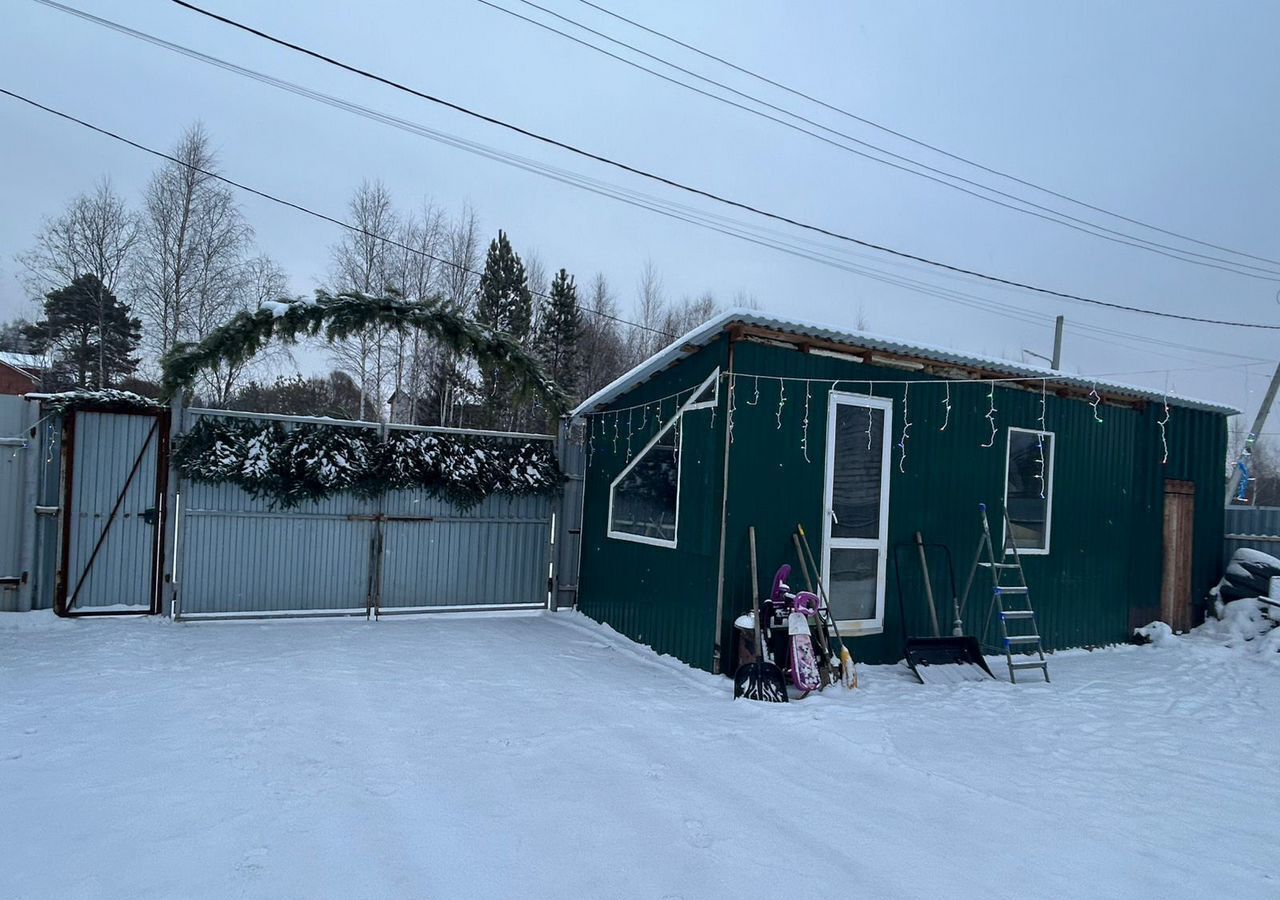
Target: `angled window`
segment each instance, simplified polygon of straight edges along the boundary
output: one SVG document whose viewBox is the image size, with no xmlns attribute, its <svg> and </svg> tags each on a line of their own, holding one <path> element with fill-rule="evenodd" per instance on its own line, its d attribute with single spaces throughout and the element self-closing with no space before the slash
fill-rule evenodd
<svg viewBox="0 0 1280 900">
<path fill-rule="evenodd" d="M 704 380 L 612 482 L 609 501 L 608 537 L 673 548 L 677 545 L 681 471 L 681 430 L 683 415 L 689 411 L 714 407 L 718 402 L 719 369 Z"/>
<path fill-rule="evenodd" d="M 677 417 L 672 419 L 652 443 L 636 457 L 612 486 L 609 535 L 615 537 L 674 547 L 676 542 L 679 491 L 680 445 Z"/>
<path fill-rule="evenodd" d="M 1046 555 L 1050 547 L 1054 452 L 1056 445 L 1055 434 L 1048 432 L 1016 428 L 1008 428 L 1005 494 L 1005 505 L 1012 528 L 1012 536 L 1020 553 Z"/>
</svg>

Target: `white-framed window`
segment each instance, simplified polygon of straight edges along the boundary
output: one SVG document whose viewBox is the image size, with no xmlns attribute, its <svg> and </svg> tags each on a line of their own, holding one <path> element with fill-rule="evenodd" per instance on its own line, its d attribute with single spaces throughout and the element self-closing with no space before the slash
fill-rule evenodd
<svg viewBox="0 0 1280 900">
<path fill-rule="evenodd" d="M 680 503 L 681 463 L 681 433 L 683 417 L 687 412 L 715 407 L 718 402 L 719 368 L 702 382 L 668 420 L 661 424 L 658 431 L 631 460 L 611 483 L 609 499 L 607 537 L 671 548 L 677 547 Z"/>
<path fill-rule="evenodd" d="M 883 632 L 886 574 L 893 407 L 892 400 L 832 391 L 829 395 L 824 499 L 823 578 L 831 610 L 841 632 L 852 636 L 876 634 Z"/>
<path fill-rule="evenodd" d="M 1004 503 L 1019 554 L 1048 555 L 1050 548 L 1052 513 L 1054 460 L 1057 438 L 1052 432 L 1010 427 L 1007 438 Z"/>
</svg>

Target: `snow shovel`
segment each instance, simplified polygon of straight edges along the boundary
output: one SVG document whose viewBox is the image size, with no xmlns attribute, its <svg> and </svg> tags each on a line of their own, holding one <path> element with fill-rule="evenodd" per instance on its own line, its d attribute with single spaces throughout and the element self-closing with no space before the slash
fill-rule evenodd
<svg viewBox="0 0 1280 900">
<path fill-rule="evenodd" d="M 789 702 L 784 674 L 780 667 L 765 658 L 761 628 L 762 610 L 759 596 L 755 532 L 752 525 L 749 532 L 752 596 L 753 600 L 756 660 L 739 667 L 735 675 L 734 697 L 767 702 Z"/>
<path fill-rule="evenodd" d="M 906 545 L 900 544 L 895 547 L 894 564 L 904 642 L 904 658 L 909 668 L 921 683 L 950 683 L 962 681 L 979 681 L 994 677 L 986 662 L 976 637 L 963 635 L 941 636 L 928 565 L 927 548 L 939 548 L 944 551 L 954 607 L 956 594 L 954 567 L 947 545 L 924 543 L 921 533 L 917 531 L 913 542 L 919 556 L 924 589 L 933 631 L 933 637 L 907 636 L 905 605 L 903 599 L 899 553 Z"/>
</svg>

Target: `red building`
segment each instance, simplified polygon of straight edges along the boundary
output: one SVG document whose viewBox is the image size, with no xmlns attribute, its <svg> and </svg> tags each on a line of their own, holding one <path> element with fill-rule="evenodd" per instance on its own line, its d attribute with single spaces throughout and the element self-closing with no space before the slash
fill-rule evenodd
<svg viewBox="0 0 1280 900">
<path fill-rule="evenodd" d="M 44 359 L 38 355 L 0 351 L 0 395 L 19 395 L 39 389 L 41 373 L 45 367 Z"/>
</svg>

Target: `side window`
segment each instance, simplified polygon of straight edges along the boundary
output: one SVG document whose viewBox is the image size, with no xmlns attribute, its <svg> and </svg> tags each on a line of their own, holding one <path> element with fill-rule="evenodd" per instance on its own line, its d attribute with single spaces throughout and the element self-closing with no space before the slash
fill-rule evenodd
<svg viewBox="0 0 1280 900">
<path fill-rule="evenodd" d="M 1014 541 L 1021 553 L 1048 554 L 1050 546 L 1055 436 L 1049 432 L 1012 428 L 1008 430 L 1005 501 Z"/>
<path fill-rule="evenodd" d="M 680 442 L 677 415 L 642 453 L 638 455 L 612 486 L 610 502 L 609 536 L 675 547 L 679 491 Z"/>
<path fill-rule="evenodd" d="M 715 409 L 719 401 L 718 385 L 720 373 L 718 368 L 692 390 L 673 415 L 612 482 L 610 490 L 607 537 L 673 548 L 677 546 L 681 471 L 681 431 L 684 415 L 694 410 Z"/>
</svg>

